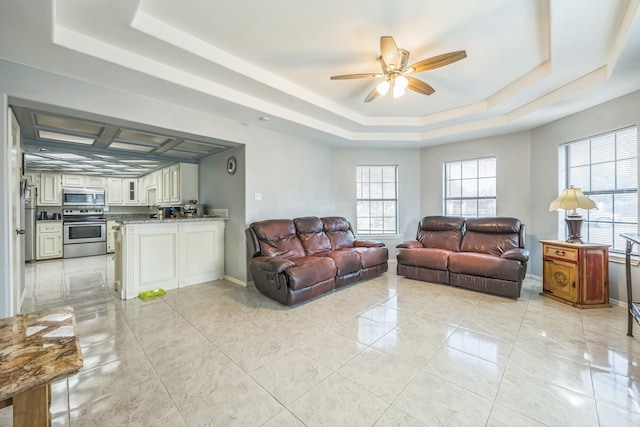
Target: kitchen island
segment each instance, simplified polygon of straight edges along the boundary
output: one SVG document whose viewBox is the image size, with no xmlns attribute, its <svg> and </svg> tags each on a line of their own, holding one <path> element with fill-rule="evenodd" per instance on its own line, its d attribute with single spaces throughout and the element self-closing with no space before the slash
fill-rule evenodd
<svg viewBox="0 0 640 427">
<path fill-rule="evenodd" d="M 136 298 L 141 292 L 161 288 L 165 290 L 176 289 L 200 283 L 224 278 L 224 231 L 226 218 L 210 217 L 194 217 L 158 220 L 154 219 L 121 219 L 116 227 L 115 242 L 115 286 L 122 300 Z"/>
</svg>

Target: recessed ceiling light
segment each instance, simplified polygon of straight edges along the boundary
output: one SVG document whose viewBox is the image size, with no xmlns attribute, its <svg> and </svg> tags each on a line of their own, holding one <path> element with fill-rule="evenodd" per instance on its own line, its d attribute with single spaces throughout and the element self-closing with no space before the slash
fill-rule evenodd
<svg viewBox="0 0 640 427">
<path fill-rule="evenodd" d="M 94 143 L 95 139 L 59 133 L 47 131 L 38 130 L 38 135 L 39 139 L 51 140 L 63 142 L 67 142 L 85 144 L 89 145 Z"/>
<path fill-rule="evenodd" d="M 51 153 L 47 155 L 49 156 L 47 157 L 51 157 L 59 159 L 65 159 L 70 160 L 68 159 L 77 160 L 86 160 L 86 157 L 77 155 L 72 153 Z"/>
<path fill-rule="evenodd" d="M 266 122 L 270 120 L 270 118 L 266 116 L 262 116 L 258 119 L 261 121 Z"/>
</svg>

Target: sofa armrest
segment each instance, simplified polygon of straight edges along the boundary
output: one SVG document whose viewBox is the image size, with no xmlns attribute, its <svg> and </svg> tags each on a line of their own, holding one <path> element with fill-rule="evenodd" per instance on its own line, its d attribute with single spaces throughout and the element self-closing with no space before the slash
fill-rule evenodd
<svg viewBox="0 0 640 427">
<path fill-rule="evenodd" d="M 529 258 L 529 251 L 525 249 L 518 248 L 514 248 L 504 252 L 501 256 L 502 259 L 509 259 L 518 260 L 524 263 L 528 262 Z"/>
<path fill-rule="evenodd" d="M 410 240 L 396 245 L 396 248 L 405 248 L 410 249 L 423 248 L 422 244 L 416 240 Z"/>
<path fill-rule="evenodd" d="M 267 272 L 277 274 L 282 272 L 291 267 L 295 266 L 294 262 L 290 260 L 282 258 L 261 256 L 261 257 L 252 258 L 251 262 L 255 267 Z"/>
<path fill-rule="evenodd" d="M 354 247 L 383 247 L 386 245 L 382 242 L 381 242 L 370 240 L 355 240 L 354 243 Z"/>
</svg>

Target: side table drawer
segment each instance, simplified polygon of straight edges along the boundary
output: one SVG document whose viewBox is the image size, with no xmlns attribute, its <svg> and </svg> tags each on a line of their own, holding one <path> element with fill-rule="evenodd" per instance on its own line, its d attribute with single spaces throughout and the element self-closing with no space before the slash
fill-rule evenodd
<svg viewBox="0 0 640 427">
<path fill-rule="evenodd" d="M 550 256 L 548 257 L 553 257 L 569 261 L 578 261 L 578 251 L 575 249 L 566 247 L 549 245 L 544 245 L 544 252 L 543 256 L 545 257 Z"/>
</svg>

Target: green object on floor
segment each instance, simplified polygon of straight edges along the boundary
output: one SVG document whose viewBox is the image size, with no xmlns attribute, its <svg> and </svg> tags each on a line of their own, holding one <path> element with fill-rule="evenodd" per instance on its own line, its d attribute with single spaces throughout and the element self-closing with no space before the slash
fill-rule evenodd
<svg viewBox="0 0 640 427">
<path fill-rule="evenodd" d="M 144 291 L 139 294 L 139 298 L 143 300 L 144 300 L 157 296 L 167 295 L 163 288 L 159 288 L 157 289 L 150 290 L 148 291 Z"/>
</svg>

